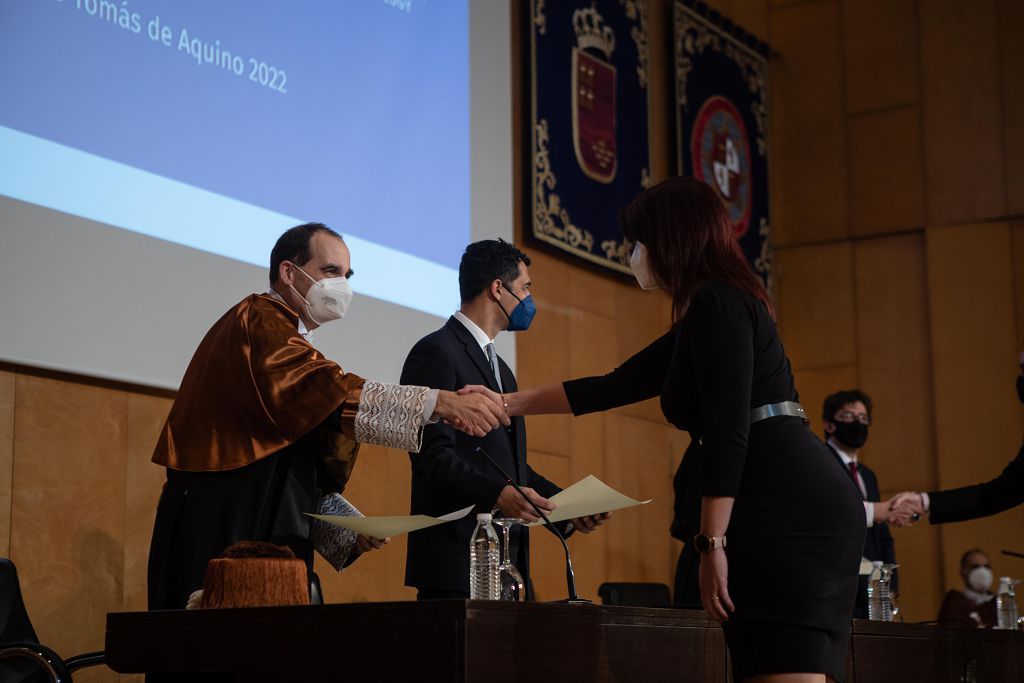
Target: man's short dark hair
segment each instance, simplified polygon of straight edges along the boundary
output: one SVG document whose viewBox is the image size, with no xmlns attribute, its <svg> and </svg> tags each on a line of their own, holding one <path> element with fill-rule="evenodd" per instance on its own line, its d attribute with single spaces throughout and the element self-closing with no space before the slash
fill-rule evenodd
<svg viewBox="0 0 1024 683">
<path fill-rule="evenodd" d="M 279 237 L 272 250 L 270 261 L 270 285 L 276 284 L 279 277 L 279 265 L 285 261 L 290 261 L 299 266 L 305 265 L 311 260 L 310 243 L 312 238 L 315 234 L 323 232 L 340 239 L 342 236 L 322 223 L 306 223 L 289 229 Z"/>
<path fill-rule="evenodd" d="M 824 402 L 822 417 L 824 422 L 835 423 L 835 416 L 842 406 L 860 401 L 865 405 L 869 418 L 871 417 L 872 411 L 872 402 L 869 396 L 858 389 L 852 389 L 850 390 L 842 390 L 827 396 Z"/>
<path fill-rule="evenodd" d="M 529 267 L 531 259 L 513 244 L 499 240 L 484 240 L 470 244 L 466 249 L 461 260 L 459 270 L 459 283 L 461 300 L 464 304 L 475 298 L 487 289 L 495 279 L 500 280 L 506 286 L 518 277 L 520 261 Z"/>
<path fill-rule="evenodd" d="M 966 568 L 967 562 L 969 557 L 974 554 L 980 554 L 988 558 L 988 555 L 984 551 L 979 548 L 974 548 L 969 550 L 968 550 L 961 556 L 960 560 L 960 564 L 961 570 Z"/>
</svg>

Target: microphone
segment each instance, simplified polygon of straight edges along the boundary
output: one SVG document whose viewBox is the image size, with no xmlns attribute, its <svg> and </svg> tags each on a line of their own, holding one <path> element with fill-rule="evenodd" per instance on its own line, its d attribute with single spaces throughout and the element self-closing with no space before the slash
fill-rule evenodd
<svg viewBox="0 0 1024 683">
<path fill-rule="evenodd" d="M 546 527 L 552 531 L 559 538 L 565 554 L 568 598 L 557 602 L 569 604 L 591 604 L 590 600 L 579 597 L 576 591 L 575 577 L 569 549 L 561 532 L 521 489 L 503 469 L 483 448 L 478 446 L 474 450 L 483 456 L 498 472 L 505 480 L 507 484 L 512 486 L 543 520 Z"/>
<path fill-rule="evenodd" d="M 1024 553 L 1004 549 L 1000 552 L 1007 556 L 1024 559 Z"/>
</svg>

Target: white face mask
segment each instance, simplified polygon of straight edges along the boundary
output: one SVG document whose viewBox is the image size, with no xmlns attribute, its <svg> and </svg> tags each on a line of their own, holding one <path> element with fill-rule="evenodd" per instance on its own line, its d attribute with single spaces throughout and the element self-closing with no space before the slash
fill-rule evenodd
<svg viewBox="0 0 1024 683">
<path fill-rule="evenodd" d="M 640 286 L 644 290 L 652 290 L 660 288 L 649 268 L 649 261 L 646 246 L 638 241 L 635 245 L 630 258 L 630 266 L 632 271 Z"/>
<path fill-rule="evenodd" d="M 974 590 L 980 593 L 985 593 L 990 590 L 993 580 L 993 572 L 987 567 L 976 567 L 969 572 L 967 578 L 969 586 Z"/>
<path fill-rule="evenodd" d="M 293 286 L 289 285 L 294 292 L 304 301 L 307 315 L 312 322 L 318 325 L 322 325 L 330 321 L 340 319 L 344 316 L 354 295 L 347 277 L 327 278 L 317 281 L 302 269 L 295 267 L 314 283 L 307 292 L 306 298 L 302 296 Z"/>
</svg>

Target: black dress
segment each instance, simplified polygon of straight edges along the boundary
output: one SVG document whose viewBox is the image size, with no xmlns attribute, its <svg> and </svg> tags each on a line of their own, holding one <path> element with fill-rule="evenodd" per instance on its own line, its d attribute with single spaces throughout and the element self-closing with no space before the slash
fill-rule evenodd
<svg viewBox="0 0 1024 683">
<path fill-rule="evenodd" d="M 781 416 L 750 424 L 750 409 L 766 404 L 798 400 L 789 365 L 774 323 L 763 305 L 754 297 L 724 282 L 706 282 L 693 297 L 685 316 L 669 332 L 608 375 L 565 382 L 565 389 L 574 415 L 603 410 L 660 395 L 663 413 L 674 426 L 687 431 L 701 444 L 690 470 L 700 479 L 699 495 L 736 497 L 727 533 L 728 589 L 736 609 L 724 627 L 737 681 L 755 675 L 789 672 L 820 672 L 842 682 L 859 567 L 866 526 L 860 492 L 821 442 L 799 418 Z"/>
</svg>

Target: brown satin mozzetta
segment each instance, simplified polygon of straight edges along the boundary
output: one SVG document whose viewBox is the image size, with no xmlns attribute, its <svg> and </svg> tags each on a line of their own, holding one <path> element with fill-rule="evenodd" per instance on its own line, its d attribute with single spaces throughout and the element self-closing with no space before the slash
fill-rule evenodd
<svg viewBox="0 0 1024 683">
<path fill-rule="evenodd" d="M 198 472 L 231 470 L 251 464 L 282 449 L 322 424 L 335 409 L 341 408 L 343 430 L 349 437 L 364 379 L 344 371 L 313 348 L 297 331 L 298 314 L 285 304 L 267 295 L 253 294 L 231 309 L 212 327 L 198 347 L 188 367 L 152 458 L 154 463 L 178 470 Z"/>
</svg>

